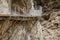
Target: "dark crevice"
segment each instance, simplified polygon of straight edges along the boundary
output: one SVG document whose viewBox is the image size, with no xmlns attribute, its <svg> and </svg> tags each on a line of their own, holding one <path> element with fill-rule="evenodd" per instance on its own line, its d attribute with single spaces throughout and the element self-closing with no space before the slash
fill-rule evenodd
<svg viewBox="0 0 60 40">
<path fill-rule="evenodd" d="M 45 15 L 41 17 L 45 19 L 43 20 L 49 20 L 50 16 L 50 14 L 47 15 Z"/>
</svg>

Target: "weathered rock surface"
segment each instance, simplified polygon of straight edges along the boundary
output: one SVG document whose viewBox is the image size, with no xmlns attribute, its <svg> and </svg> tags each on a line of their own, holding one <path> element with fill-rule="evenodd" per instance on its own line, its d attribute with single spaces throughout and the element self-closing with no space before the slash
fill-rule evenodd
<svg viewBox="0 0 60 40">
<path fill-rule="evenodd" d="M 40 22 L 38 21 L 20 21 L 8 20 L 2 20 L 4 21 L 0 21 L 1 22 L 0 27 L 0 40 L 38 40 L 42 39 L 41 31 L 42 31 L 40 27 L 41 27 Z M 39 26 L 39 27 L 38 28 L 38 26 Z"/>
<path fill-rule="evenodd" d="M 40 0 L 40 5 L 43 6 L 43 12 L 48 12 L 59 11 L 60 9 L 60 0 Z"/>
<path fill-rule="evenodd" d="M 41 3 L 43 7 L 43 13 L 41 17 L 41 20 L 40 20 L 43 27 L 43 32 L 44 40 L 60 40 L 60 7 L 59 9 L 60 5 L 60 0 L 41 0 Z"/>
<path fill-rule="evenodd" d="M 0 14 L 9 14 L 10 12 L 9 11 L 9 7 L 8 9 L 9 6 L 7 0 L 0 0 Z"/>
<path fill-rule="evenodd" d="M 56 11 L 58 12 L 53 12 L 49 14 L 47 13 L 43 13 L 41 19 L 41 23 L 43 27 L 43 35 L 44 33 L 43 37 L 44 35 L 44 40 L 60 40 L 60 11 Z"/>
<path fill-rule="evenodd" d="M 43 14 L 42 14 L 40 22 L 39 21 L 38 22 L 34 20 L 34 21 L 31 20 L 31 21 L 27 21 L 25 20 L 25 21 L 22 21 L 22 20 L 16 21 L 16 20 L 2 20 L 2 21 L 0 21 L 0 40 L 60 40 L 60 0 L 34 0 L 37 1 L 37 5 L 41 5 L 43 7 Z M 16 0 L 13 0 L 13 2 L 11 3 L 18 5 L 20 7 L 23 9 L 23 8 L 28 9 L 28 10 L 31 9 L 31 4 L 29 3 L 29 0 L 28 1 L 27 0 L 21 0 L 20 2 L 19 0 L 16 1 Z M 41 28 L 39 23 L 41 22 L 41 24 L 43 26 L 43 32 L 41 32 L 42 28 Z M 39 24 L 38 27 L 37 24 Z M 41 33 L 43 33 L 43 35 Z M 36 4 L 35 2 L 34 3 Z M 42 37 L 42 36 L 44 36 Z M 3 2 L 4 2 L 4 1 Z M 7 3 L 7 2 L 6 2 Z M 19 4 L 20 3 L 20 4 Z M 5 4 L 4 4 L 5 5 Z M 8 5 L 8 4 L 7 5 Z M 34 5 L 35 6 L 35 5 Z"/>
</svg>

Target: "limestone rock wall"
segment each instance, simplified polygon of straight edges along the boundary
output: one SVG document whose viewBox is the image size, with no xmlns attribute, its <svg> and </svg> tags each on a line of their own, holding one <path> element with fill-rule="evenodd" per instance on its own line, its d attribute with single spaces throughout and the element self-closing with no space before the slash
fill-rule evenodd
<svg viewBox="0 0 60 40">
<path fill-rule="evenodd" d="M 41 36 L 42 32 L 41 26 L 39 21 L 22 21 L 18 20 L 20 21 L 8 20 L 2 20 L 1 22 L 0 20 L 1 25 L 0 23 L 0 40 L 40 40 L 41 39 L 42 40 L 42 34 Z"/>
<path fill-rule="evenodd" d="M 36 0 L 38 2 L 38 5 L 41 5 L 43 7 L 43 12 L 41 18 L 39 18 L 40 19 L 40 21 L 36 21 L 35 19 L 34 21 L 27 21 L 25 20 L 25 21 L 19 20 L 18 22 L 17 20 L 0 20 L 0 40 L 60 40 L 60 8 L 59 8 L 60 7 L 60 0 L 38 0 L 38 1 Z M 29 3 L 23 3 L 26 2 L 27 0 L 24 1 L 22 0 L 19 2 L 22 3 L 22 5 L 18 3 L 19 0 L 17 0 L 16 4 L 20 5 L 21 8 L 24 8 L 24 7 L 28 9 L 32 6 Z M 41 22 L 41 25 L 40 25 L 40 22 Z M 30 6 L 28 7 L 29 4 Z M 28 4 L 28 5 L 25 4 Z M 13 0 L 14 1 L 14 0 Z M 14 3 L 14 2 L 13 2 Z M 42 26 L 41 26 L 42 25 Z M 42 27 L 42 28 L 41 28 Z"/>
<path fill-rule="evenodd" d="M 43 34 L 44 38 L 43 36 L 44 40 L 60 40 L 60 11 L 56 11 L 58 12 L 54 12 L 47 14 L 49 13 L 43 13 L 41 17 L 41 24 L 43 27 Z"/>
<path fill-rule="evenodd" d="M 44 40 L 60 40 L 60 0 L 41 0 L 41 4 L 43 7 L 43 11 L 40 22 L 41 22 L 41 24 L 43 27 L 43 34 L 44 38 L 43 36 Z"/>
<path fill-rule="evenodd" d="M 9 5 L 7 1 L 8 0 L 0 0 L 0 14 L 9 14 L 10 13 L 9 9 Z"/>
<path fill-rule="evenodd" d="M 60 0 L 40 0 L 41 2 L 40 3 L 43 7 L 43 11 L 46 12 L 58 11 L 60 10 Z"/>
</svg>

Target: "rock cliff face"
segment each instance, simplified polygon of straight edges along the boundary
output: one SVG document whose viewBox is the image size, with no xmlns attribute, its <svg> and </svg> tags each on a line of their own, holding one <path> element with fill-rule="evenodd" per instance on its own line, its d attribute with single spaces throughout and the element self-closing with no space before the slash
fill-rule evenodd
<svg viewBox="0 0 60 40">
<path fill-rule="evenodd" d="M 1 20 L 0 23 L 0 40 L 42 40 L 43 39 L 42 36 L 42 29 L 40 23 L 40 21 L 38 19 L 37 21 L 35 17 L 35 20 L 33 17 L 29 17 L 34 19 L 26 20 L 23 18 L 20 20 L 9 20 L 11 19 Z M 6 1 L 7 3 L 7 5 L 5 3 L 4 7 L 5 5 L 4 9 L 6 7 L 10 8 L 7 6 L 9 4 L 12 6 L 12 5 L 16 5 L 14 6 L 18 5 L 18 7 L 22 8 L 23 9 L 24 8 L 28 10 L 29 12 L 29 8 L 30 10 L 32 6 L 31 3 L 33 0 L 30 2 L 30 0 L 10 0 L 12 1 L 11 4 L 10 3 L 9 1 L 8 3 L 6 0 L 2 0 L 3 3 Z M 16 11 L 18 9 L 17 7 Z M 27 17 L 28 19 L 30 18 L 28 17 Z M 34 4 L 34 6 L 35 6 L 35 5 Z M 13 10 L 13 7 L 12 8 Z M 26 11 L 26 10 L 25 9 L 25 11 Z M 26 15 L 27 15 L 27 14 L 26 13 Z M 17 16 L 17 18 L 18 18 L 18 17 Z M 23 20 L 22 21 L 22 19 L 23 19 Z"/>
<path fill-rule="evenodd" d="M 42 0 L 42 5 L 43 3 L 42 7 L 43 5 L 43 12 L 41 18 L 41 23 L 43 27 L 44 40 L 60 40 L 60 0 Z"/>
<path fill-rule="evenodd" d="M 53 12 L 51 11 L 56 11 L 60 10 L 60 0 L 41 0 L 40 4 L 43 6 L 43 11 L 46 12 L 51 12 L 49 11 Z"/>
<path fill-rule="evenodd" d="M 60 40 L 60 0 L 34 0 L 34 7 L 36 4 L 37 6 L 41 5 L 43 7 L 43 13 L 42 13 L 41 18 L 39 18 L 40 19 L 40 21 L 39 20 L 25 20 L 23 21 L 23 20 L 0 20 L 0 40 Z M 32 6 L 30 0 L 12 0 L 11 4 L 12 3 L 12 5 L 18 5 L 19 7 L 23 9 L 24 8 L 30 10 Z M 3 0 L 3 3 L 4 3 L 4 1 L 6 1 L 7 5 L 6 5 L 7 6 L 6 9 L 9 9 L 7 8 L 8 7 L 8 4 L 9 2 L 7 2 L 6 0 Z M 4 4 L 5 7 L 5 4 Z M 41 24 L 40 24 L 41 21 Z M 2 0 L 0 2 L 1 2 Z M 1 3 L 0 4 L 1 5 Z M 13 7 L 12 8 L 13 8 Z M 1 9 L 2 10 L 2 9 Z M 42 25 L 42 26 L 41 26 Z"/>
<path fill-rule="evenodd" d="M 39 2 L 41 1 L 33 0 L 12 0 L 12 3 L 11 4 L 13 12 L 15 12 L 16 13 L 17 11 L 17 15 L 18 14 L 22 15 L 20 14 L 28 16 L 26 15 L 30 16 L 28 15 L 33 16 L 38 16 L 39 14 L 39 17 L 41 13 L 40 12 L 42 11 L 42 7 L 41 7 Z M 41 9 L 41 10 L 40 11 L 40 9 Z"/>
<path fill-rule="evenodd" d="M 2 20 L 1 22 L 0 20 L 1 25 L 0 23 L 0 40 L 40 40 L 41 39 L 42 40 L 42 36 L 41 33 L 42 35 L 41 31 L 42 33 L 40 22 L 35 20 L 33 21 L 23 21 L 19 20 L 19 21 L 14 20 L 16 21 L 12 20 Z"/>
<path fill-rule="evenodd" d="M 9 14 L 9 11 L 8 4 L 7 0 L 0 0 L 0 14 Z"/>
</svg>

